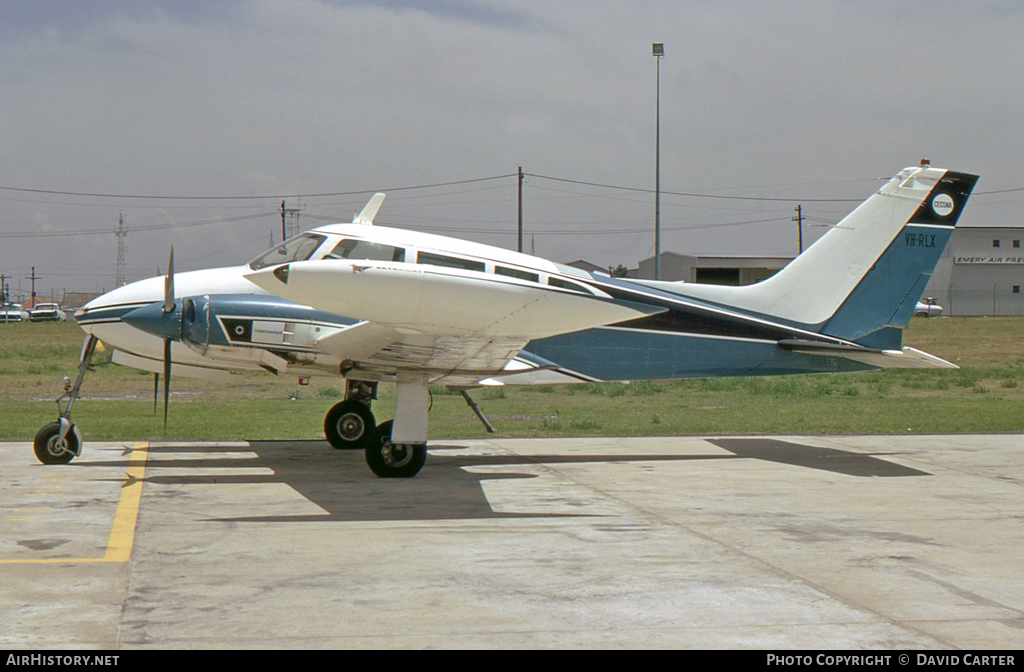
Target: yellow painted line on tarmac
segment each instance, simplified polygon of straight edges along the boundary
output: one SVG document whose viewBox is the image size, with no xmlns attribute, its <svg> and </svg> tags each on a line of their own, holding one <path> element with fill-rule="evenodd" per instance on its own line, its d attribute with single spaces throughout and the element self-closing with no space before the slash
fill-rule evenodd
<svg viewBox="0 0 1024 672">
<path fill-rule="evenodd" d="M 100 558 L 58 558 L 36 559 L 0 559 L 0 564 L 39 564 L 127 562 L 130 558 L 133 546 L 148 455 L 148 442 L 135 443 L 129 458 L 129 463 L 104 556 Z"/>
</svg>

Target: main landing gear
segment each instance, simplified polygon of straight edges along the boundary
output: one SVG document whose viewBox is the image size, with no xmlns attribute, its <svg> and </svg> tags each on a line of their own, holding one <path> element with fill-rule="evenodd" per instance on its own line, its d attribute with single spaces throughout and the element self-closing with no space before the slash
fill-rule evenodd
<svg viewBox="0 0 1024 672">
<path fill-rule="evenodd" d="M 345 399 L 330 409 L 325 417 L 324 428 L 326 439 L 336 449 L 364 450 L 367 465 L 379 478 L 407 478 L 416 476 L 425 464 L 427 435 L 427 411 L 429 407 L 429 394 L 426 374 L 409 374 L 399 373 L 396 377 L 397 385 L 395 419 L 377 425 L 370 407 L 376 396 L 377 383 L 351 380 L 347 381 Z"/>
<path fill-rule="evenodd" d="M 82 439 L 80 430 L 72 423 L 70 418 L 72 407 L 79 394 L 82 383 L 90 365 L 98 340 L 95 336 L 88 335 L 83 343 L 77 377 L 73 387 L 68 378 L 64 377 L 64 394 L 56 400 L 59 412 L 58 421 L 49 423 L 41 428 L 34 438 L 34 452 L 42 464 L 67 464 L 81 453 Z M 67 399 L 66 407 L 61 411 L 60 401 Z"/>
<path fill-rule="evenodd" d="M 397 373 L 395 420 L 377 424 L 369 406 L 376 397 L 376 382 L 347 381 L 345 400 L 330 409 L 325 418 L 325 435 L 333 447 L 340 449 L 363 449 L 367 464 L 376 475 L 383 478 L 409 478 L 415 476 L 424 466 L 427 454 L 427 415 L 430 400 L 426 373 Z M 34 440 L 34 453 L 43 464 L 66 464 L 81 454 L 82 434 L 71 420 L 71 412 L 99 341 L 95 336 L 88 335 L 83 343 L 77 377 L 73 385 L 67 377 L 64 381 L 64 394 L 56 400 L 59 412 L 58 420 L 41 427 Z M 66 400 L 66 406 L 61 409 L 61 401 Z"/>
</svg>

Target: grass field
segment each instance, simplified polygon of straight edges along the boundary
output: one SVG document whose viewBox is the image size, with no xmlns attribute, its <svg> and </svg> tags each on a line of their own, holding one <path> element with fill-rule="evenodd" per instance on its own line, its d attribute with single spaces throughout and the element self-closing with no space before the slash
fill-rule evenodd
<svg viewBox="0 0 1024 672">
<path fill-rule="evenodd" d="M 1024 430 L 1024 318 L 914 318 L 905 334 L 905 343 L 960 365 L 957 371 L 897 370 L 851 374 L 619 383 L 477 390 L 474 397 L 501 436 L 558 436 L 954 432 L 1011 432 Z M 153 375 L 103 362 L 86 379 L 83 398 L 76 403 L 73 417 L 87 439 L 322 439 L 323 415 L 341 396 L 343 381 L 314 378 L 309 386 L 300 386 L 293 375 L 248 374 L 239 386 L 177 378 L 173 383 L 168 430 L 162 431 L 162 410 L 153 414 Z M 0 438 L 30 439 L 41 426 L 56 419 L 61 377 L 74 377 L 83 334 L 74 323 L 0 324 Z M 431 439 L 485 436 L 485 431 L 461 397 L 434 387 L 430 433 Z M 390 418 L 395 388 L 384 385 L 374 411 L 379 420 Z M 99 362 L 110 357 L 99 352 Z"/>
</svg>

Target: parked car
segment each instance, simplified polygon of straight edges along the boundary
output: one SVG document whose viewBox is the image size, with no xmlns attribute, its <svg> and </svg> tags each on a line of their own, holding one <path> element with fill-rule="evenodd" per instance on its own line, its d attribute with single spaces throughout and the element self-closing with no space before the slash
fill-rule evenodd
<svg viewBox="0 0 1024 672">
<path fill-rule="evenodd" d="M 38 304 L 29 311 L 29 320 L 33 322 L 44 321 L 64 321 L 66 318 L 64 313 L 56 303 L 43 303 Z"/>
<path fill-rule="evenodd" d="M 0 306 L 0 323 L 28 321 L 29 315 L 27 311 L 23 310 L 20 304 L 13 303 Z"/>
<path fill-rule="evenodd" d="M 943 308 L 937 304 L 935 299 L 931 297 L 927 297 L 918 302 L 917 302 L 914 313 L 916 316 L 925 317 L 934 317 L 941 316 Z"/>
</svg>

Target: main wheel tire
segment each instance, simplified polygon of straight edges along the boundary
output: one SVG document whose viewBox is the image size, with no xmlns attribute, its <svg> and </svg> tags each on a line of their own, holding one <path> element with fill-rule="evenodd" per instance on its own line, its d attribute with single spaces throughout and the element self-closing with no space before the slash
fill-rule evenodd
<svg viewBox="0 0 1024 672">
<path fill-rule="evenodd" d="M 368 465 L 375 475 L 382 478 L 410 478 L 419 473 L 425 463 L 427 453 L 426 444 L 394 444 L 390 441 L 393 421 L 387 421 L 378 426 L 373 434 L 370 444 L 365 448 L 365 456 Z"/>
<path fill-rule="evenodd" d="M 324 426 L 324 433 L 331 446 L 339 450 L 358 449 L 363 449 L 368 446 L 376 426 L 375 418 L 367 405 L 361 402 L 353 400 L 348 400 L 337 404 L 329 410 L 325 417 Z"/>
<path fill-rule="evenodd" d="M 42 427 L 36 435 L 34 441 L 34 451 L 39 461 L 45 464 L 67 464 L 73 459 L 79 451 L 79 441 L 72 425 L 63 441 L 59 440 L 60 422 L 53 422 Z"/>
</svg>

